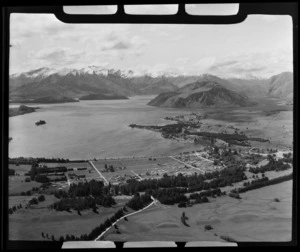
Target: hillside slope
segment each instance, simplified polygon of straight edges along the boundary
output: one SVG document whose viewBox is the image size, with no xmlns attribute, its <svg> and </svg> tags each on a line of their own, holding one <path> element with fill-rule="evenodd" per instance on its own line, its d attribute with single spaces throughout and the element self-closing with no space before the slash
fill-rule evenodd
<svg viewBox="0 0 300 252">
<path fill-rule="evenodd" d="M 173 107 L 177 108 L 196 107 L 209 107 L 232 106 L 239 106 L 243 107 L 256 105 L 256 102 L 252 101 L 248 97 L 237 92 L 237 91 L 228 89 L 224 87 L 224 83 L 220 83 L 217 77 L 213 76 L 207 76 L 199 81 L 192 83 L 186 85 L 179 89 L 174 92 L 163 93 L 159 95 L 148 103 L 148 105 L 162 107 Z"/>
</svg>

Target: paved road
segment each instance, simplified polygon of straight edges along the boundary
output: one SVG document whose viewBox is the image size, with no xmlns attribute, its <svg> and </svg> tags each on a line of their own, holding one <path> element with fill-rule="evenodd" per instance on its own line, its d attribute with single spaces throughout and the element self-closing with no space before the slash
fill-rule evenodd
<svg viewBox="0 0 300 252">
<path fill-rule="evenodd" d="M 154 204 L 156 204 L 157 200 L 151 196 L 151 198 L 153 201 L 148 205 L 142 209 L 139 210 L 134 212 L 121 217 L 121 218 L 117 220 L 109 227 L 96 238 L 95 241 L 96 241 L 102 237 L 105 233 L 119 221 L 125 218 L 126 217 L 127 217 L 140 212 L 148 208 Z"/>
<path fill-rule="evenodd" d="M 196 169 L 203 173 L 204 175 L 205 171 L 199 168 L 197 168 L 191 165 L 180 160 L 173 157 L 174 156 L 168 156 L 171 158 L 177 161 L 178 162 L 179 162 L 185 165 L 190 167 L 191 168 Z"/>
<path fill-rule="evenodd" d="M 92 162 L 93 161 L 88 161 L 89 163 L 92 167 L 92 169 L 93 167 L 96 171 L 104 181 L 104 184 L 106 185 L 110 184 L 109 183 L 106 179 L 101 173 L 94 165 Z"/>
</svg>

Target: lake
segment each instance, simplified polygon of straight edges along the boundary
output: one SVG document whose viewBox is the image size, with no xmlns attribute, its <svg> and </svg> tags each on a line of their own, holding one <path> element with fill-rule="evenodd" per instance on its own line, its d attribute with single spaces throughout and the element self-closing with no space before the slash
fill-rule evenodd
<svg viewBox="0 0 300 252">
<path fill-rule="evenodd" d="M 199 149 L 199 145 L 189 144 L 163 138 L 160 133 L 142 129 L 131 129 L 128 125 L 133 123 L 140 124 L 162 124 L 173 123 L 162 119 L 167 116 L 174 116 L 184 112 L 191 112 L 195 110 L 191 109 L 183 109 L 159 108 L 146 105 L 154 96 L 136 96 L 126 100 L 109 100 L 81 101 L 77 103 L 51 104 L 34 104 L 28 106 L 41 107 L 36 112 L 9 118 L 9 136 L 13 138 L 9 145 L 9 157 L 54 157 L 74 159 L 83 159 L 138 156 L 167 155 L 195 149 Z M 40 120 L 46 120 L 46 125 L 36 126 L 34 123 Z"/>
</svg>

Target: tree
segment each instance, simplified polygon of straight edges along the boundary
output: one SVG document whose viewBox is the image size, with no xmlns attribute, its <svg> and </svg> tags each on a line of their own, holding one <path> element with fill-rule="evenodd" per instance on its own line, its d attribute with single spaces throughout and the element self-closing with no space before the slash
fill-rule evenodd
<svg viewBox="0 0 300 252">
<path fill-rule="evenodd" d="M 44 232 L 41 233 L 41 234 L 44 239 L 45 237 Z"/>
<path fill-rule="evenodd" d="M 36 173 L 37 175 L 37 170 L 38 164 L 35 162 L 33 163 L 32 164 L 30 173 L 30 177 L 32 181 L 34 180 Z"/>
<path fill-rule="evenodd" d="M 179 208 L 186 207 L 186 202 L 181 201 L 178 205 Z"/>
<path fill-rule="evenodd" d="M 204 229 L 207 230 L 212 230 L 214 228 L 210 225 L 205 225 Z"/>
<path fill-rule="evenodd" d="M 29 204 L 32 204 L 30 205 L 34 204 L 38 204 L 38 202 L 37 198 L 33 197 L 35 198 L 32 198 L 29 202 Z"/>
<path fill-rule="evenodd" d="M 38 198 L 39 203 L 40 202 L 45 201 L 45 196 L 43 195 L 39 195 Z"/>
</svg>

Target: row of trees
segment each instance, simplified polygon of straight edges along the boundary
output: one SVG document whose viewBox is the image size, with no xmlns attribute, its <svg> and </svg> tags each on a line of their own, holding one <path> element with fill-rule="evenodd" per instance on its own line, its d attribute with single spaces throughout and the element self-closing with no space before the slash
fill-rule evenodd
<svg viewBox="0 0 300 252">
<path fill-rule="evenodd" d="M 45 196 L 43 195 L 39 195 L 38 198 L 35 198 L 35 197 L 30 200 L 29 203 L 31 205 L 36 205 L 40 202 L 46 201 L 45 200 Z"/>
<path fill-rule="evenodd" d="M 133 179 L 127 180 L 127 183 L 122 185 L 114 185 L 115 192 L 120 193 L 126 195 L 132 195 L 138 192 L 142 192 L 148 189 L 156 190 L 162 188 L 185 188 L 186 192 L 192 192 L 217 188 L 219 187 L 230 186 L 234 183 L 247 179 L 247 177 L 244 173 L 246 167 L 241 166 L 235 167 L 226 168 L 220 171 L 217 170 L 213 172 L 205 174 L 196 174 L 189 176 L 185 176 L 180 173 L 175 176 L 168 176 L 166 173 L 161 179 L 147 179 L 140 181 Z M 205 180 L 210 180 L 210 182 L 206 182 Z"/>
<path fill-rule="evenodd" d="M 94 212 L 97 212 L 97 205 L 101 205 L 105 207 L 110 207 L 116 204 L 115 200 L 110 196 L 100 195 L 102 196 L 92 197 L 88 196 L 78 197 L 64 197 L 62 198 L 58 201 L 53 203 L 49 208 L 54 209 L 58 211 L 68 211 L 68 212 L 72 209 L 76 210 L 77 211 L 81 211 L 87 209 L 93 209 Z"/>
<path fill-rule="evenodd" d="M 17 158 L 9 158 L 9 164 L 17 164 L 15 165 L 24 164 L 30 164 L 42 162 L 53 163 L 67 163 L 72 162 L 68 159 L 58 158 L 47 158 L 43 157 L 39 158 L 31 158 L 19 157 Z M 81 160 L 77 160 L 73 162 L 79 162 Z M 84 159 L 83 161 L 85 161 Z"/>
<path fill-rule="evenodd" d="M 190 194 L 189 197 L 191 199 L 197 199 L 207 197 L 211 197 L 222 196 L 222 192 L 221 192 L 220 188 L 216 188 L 216 189 L 209 190 L 207 191 L 202 191 L 204 192 Z"/>
<path fill-rule="evenodd" d="M 263 178 L 257 180 L 253 180 L 252 182 L 247 184 L 243 187 L 235 189 L 231 192 L 236 193 L 242 193 L 247 191 L 256 189 L 267 186 L 272 185 L 286 181 L 293 179 L 293 175 L 292 173 L 288 175 L 286 175 L 269 180 L 267 177 L 263 177 Z"/>
<path fill-rule="evenodd" d="M 110 192 L 111 185 L 105 187 L 103 181 L 100 181 L 92 180 L 88 182 L 80 182 L 76 184 L 74 183 L 71 184 L 68 193 L 69 195 L 74 197 L 75 196 L 86 196 L 90 195 L 95 196 L 107 195 L 111 193 Z"/>
<path fill-rule="evenodd" d="M 158 189 L 154 190 L 151 192 L 154 198 L 156 198 L 163 204 L 168 205 L 172 205 L 176 203 L 185 202 L 189 201 L 188 200 L 188 198 L 183 194 L 187 192 L 188 191 L 184 188 L 171 188 L 165 189 Z"/>
<path fill-rule="evenodd" d="M 152 201 L 150 194 L 146 193 L 142 195 L 141 195 L 138 193 L 136 193 L 132 199 L 128 202 L 127 202 L 126 206 L 130 207 L 132 209 L 137 211 L 137 210 L 141 209 L 147 205 Z"/>
<path fill-rule="evenodd" d="M 22 207 L 22 205 L 20 204 L 16 206 L 14 206 L 8 209 L 8 213 L 11 214 L 13 214 L 17 209 L 21 209 Z"/>
<path fill-rule="evenodd" d="M 285 164 L 282 159 L 276 160 L 272 157 L 269 159 L 269 163 L 263 166 L 259 167 L 252 168 L 254 167 L 249 168 L 249 172 L 251 172 L 255 174 L 259 173 L 263 173 L 267 171 L 281 171 L 286 170 L 290 168 L 290 166 L 289 164 Z"/>
<path fill-rule="evenodd" d="M 60 211 L 69 211 L 72 209 L 79 211 L 92 208 L 95 213 L 97 209 L 97 205 L 101 205 L 105 207 L 110 207 L 116 204 L 115 200 L 111 197 L 110 192 L 111 186 L 104 186 L 104 182 L 92 180 L 88 182 L 80 182 L 76 184 L 74 183 L 70 185 L 68 192 L 61 190 L 55 191 L 54 194 L 55 197 L 60 199 L 59 201 L 52 204 L 50 208 Z"/>
</svg>

